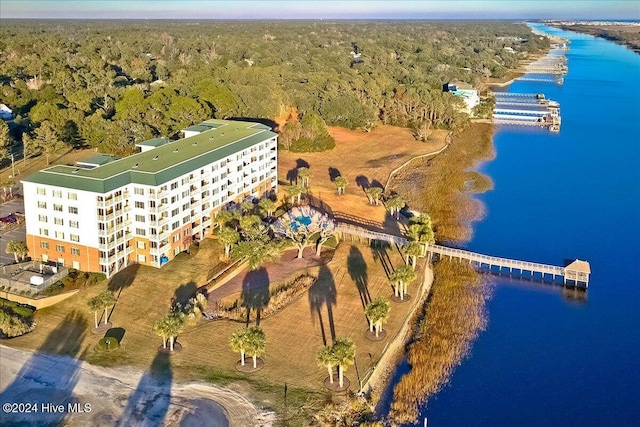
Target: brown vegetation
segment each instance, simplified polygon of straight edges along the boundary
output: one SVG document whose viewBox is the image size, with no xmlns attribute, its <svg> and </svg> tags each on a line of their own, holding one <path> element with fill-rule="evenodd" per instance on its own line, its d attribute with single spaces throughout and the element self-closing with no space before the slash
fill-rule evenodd
<svg viewBox="0 0 640 427">
<path fill-rule="evenodd" d="M 414 422 L 419 414 L 419 408 L 429 397 L 437 392 L 448 380 L 454 369 L 468 353 L 471 343 L 486 326 L 485 303 L 490 294 L 488 286 L 469 264 L 443 260 L 435 264 L 435 277 L 430 297 L 417 333 L 418 339 L 409 346 L 408 357 L 411 369 L 394 388 L 394 397 L 390 417 L 399 423 Z"/>
<path fill-rule="evenodd" d="M 474 123 L 455 137 L 447 150 L 431 159 L 418 159 L 394 176 L 389 185 L 389 189 L 398 192 L 407 202 L 412 209 L 427 213 L 432 217 L 437 242 L 461 242 L 469 240 L 472 234 L 471 223 L 481 219 L 483 211 L 482 203 L 470 197 L 470 193 L 478 193 L 490 190 L 493 186 L 489 178 L 471 170 L 478 161 L 493 159 L 494 155 L 492 139 L 493 129 L 491 124 Z"/>
</svg>

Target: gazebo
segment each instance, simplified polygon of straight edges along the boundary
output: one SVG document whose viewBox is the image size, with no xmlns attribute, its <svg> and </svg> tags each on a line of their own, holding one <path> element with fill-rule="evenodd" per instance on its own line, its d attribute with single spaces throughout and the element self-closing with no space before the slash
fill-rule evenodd
<svg viewBox="0 0 640 427">
<path fill-rule="evenodd" d="M 568 280 L 574 280 L 576 287 L 580 281 L 584 284 L 585 288 L 588 287 L 589 280 L 589 276 L 591 272 L 589 262 L 577 259 L 564 267 L 564 283 L 566 284 Z"/>
</svg>

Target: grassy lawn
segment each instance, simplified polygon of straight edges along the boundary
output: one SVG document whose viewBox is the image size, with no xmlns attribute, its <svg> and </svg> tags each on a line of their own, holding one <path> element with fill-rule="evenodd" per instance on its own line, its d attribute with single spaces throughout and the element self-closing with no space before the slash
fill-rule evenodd
<svg viewBox="0 0 640 427">
<path fill-rule="evenodd" d="M 383 187 L 391 171 L 413 157 L 435 151 L 445 145 L 446 131 L 434 130 L 428 142 L 417 142 L 409 129 L 390 126 L 378 126 L 370 132 L 350 130 L 332 126 L 328 129 L 336 142 L 336 147 L 332 151 L 316 153 L 297 153 L 281 150 L 278 158 L 279 181 L 288 183 L 297 167 L 308 165 L 311 173 L 311 194 L 329 205 L 335 214 L 346 213 L 353 217 L 363 218 L 372 223 L 371 229 L 387 229 L 394 221 L 390 222 L 383 206 L 368 205 L 366 195 L 361 187 L 372 185 Z M 338 175 L 344 176 L 348 182 L 345 195 L 337 196 L 333 180 Z"/>
<path fill-rule="evenodd" d="M 358 390 L 358 377 L 364 378 L 380 356 L 384 348 L 405 321 L 411 303 L 392 304 L 391 318 L 384 328 L 389 333 L 385 339 L 377 342 L 369 341 L 364 335 L 367 326 L 362 299 L 390 296 L 392 292 L 384 269 L 396 268 L 402 264 L 402 257 L 395 247 L 377 248 L 344 242 L 337 247 L 333 260 L 328 265 L 306 269 L 319 278 L 310 290 L 278 313 L 261 321 L 267 337 L 267 352 L 263 357 L 266 367 L 254 374 L 237 373 L 234 366 L 240 355 L 231 352 L 228 343 L 230 335 L 245 324 L 228 321 L 200 321 L 196 326 L 187 326 L 178 339 L 184 350 L 170 357 L 174 380 L 206 380 L 244 392 L 266 406 L 273 408 L 283 417 L 290 418 L 294 426 L 306 417 L 302 408 L 312 411 L 321 407 L 327 396 L 323 383 L 327 369 L 316 365 L 316 352 L 334 335 L 351 337 L 356 343 L 356 365 L 349 368 L 346 374 L 352 381 L 352 390 Z M 206 281 L 208 270 L 217 262 L 221 249 L 217 241 L 206 239 L 197 255 L 191 258 L 174 260 L 161 269 L 133 266 L 111 279 L 111 286 L 120 296 L 111 316 L 112 326 L 125 329 L 121 348 L 111 352 L 98 352 L 94 348 L 101 336 L 91 334 L 93 315 L 87 308 L 86 301 L 109 286 L 105 282 L 83 290 L 78 295 L 55 306 L 36 313 L 37 329 L 33 332 L 5 343 L 12 346 L 75 356 L 94 364 L 110 366 L 127 365 L 148 369 L 157 353 L 161 340 L 152 330 L 153 322 L 166 314 L 173 298 L 189 294 Z M 420 276 L 408 289 L 412 295 L 421 280 Z M 286 402 L 284 398 L 285 382 L 288 390 Z"/>
</svg>

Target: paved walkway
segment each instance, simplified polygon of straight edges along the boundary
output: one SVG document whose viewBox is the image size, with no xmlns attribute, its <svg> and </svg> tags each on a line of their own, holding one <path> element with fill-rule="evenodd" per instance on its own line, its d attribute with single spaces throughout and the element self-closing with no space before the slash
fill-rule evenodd
<svg viewBox="0 0 640 427">
<path fill-rule="evenodd" d="M 11 254 L 7 254 L 5 250 L 8 242 L 12 240 L 16 240 L 25 241 L 26 235 L 26 228 L 24 222 L 16 228 L 14 228 L 9 231 L 0 231 L 0 265 L 5 265 L 14 263 L 16 258 Z M 0 204 L 0 216 L 6 216 L 11 213 L 20 212 L 24 212 L 24 203 L 22 198 L 15 198 Z"/>
<path fill-rule="evenodd" d="M 245 270 L 218 288 L 212 291 L 208 295 L 208 301 L 212 303 L 235 293 L 240 293 L 244 290 L 253 289 L 268 288 L 270 284 L 281 283 L 291 275 L 295 271 L 310 267 L 321 265 L 328 262 L 328 251 L 322 253 L 321 257 L 315 256 L 315 248 L 310 246 L 304 249 L 302 260 L 297 258 L 297 249 L 287 250 L 277 263 L 267 263 L 263 265 L 255 271 Z"/>
</svg>

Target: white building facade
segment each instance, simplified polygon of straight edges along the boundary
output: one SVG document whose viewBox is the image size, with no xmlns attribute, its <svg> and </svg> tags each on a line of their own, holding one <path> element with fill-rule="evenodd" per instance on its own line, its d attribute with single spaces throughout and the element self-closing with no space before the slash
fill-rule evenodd
<svg viewBox="0 0 640 427">
<path fill-rule="evenodd" d="M 175 141 L 160 138 L 141 143 L 142 152 L 122 159 L 100 156 L 81 163 L 82 167 L 54 166 L 40 171 L 23 180 L 27 242 L 32 259 L 57 262 L 82 271 L 104 272 L 109 277 L 133 262 L 159 268 L 197 240 L 204 238 L 215 221 L 215 213 L 230 202 L 238 202 L 249 196 L 259 197 L 277 191 L 277 135 L 266 126 L 257 123 L 215 120 L 209 120 L 185 130 L 186 138 Z"/>
</svg>

